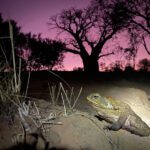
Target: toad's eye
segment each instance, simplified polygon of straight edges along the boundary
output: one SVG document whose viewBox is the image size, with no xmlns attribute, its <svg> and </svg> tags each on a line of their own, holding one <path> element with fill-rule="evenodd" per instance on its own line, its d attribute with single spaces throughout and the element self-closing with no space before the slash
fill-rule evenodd
<svg viewBox="0 0 150 150">
<path fill-rule="evenodd" d="M 93 98 L 94 99 L 98 99 L 100 97 L 98 95 L 94 95 Z"/>
</svg>

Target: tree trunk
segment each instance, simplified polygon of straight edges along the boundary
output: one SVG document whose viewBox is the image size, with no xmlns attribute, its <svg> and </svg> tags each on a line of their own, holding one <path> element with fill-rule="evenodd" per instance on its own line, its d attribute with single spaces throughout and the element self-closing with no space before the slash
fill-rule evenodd
<svg viewBox="0 0 150 150">
<path fill-rule="evenodd" d="M 89 72 L 91 74 L 99 72 L 99 67 L 98 60 L 97 59 L 90 56 L 89 56 L 85 58 L 82 58 L 84 70 L 85 72 Z"/>
</svg>

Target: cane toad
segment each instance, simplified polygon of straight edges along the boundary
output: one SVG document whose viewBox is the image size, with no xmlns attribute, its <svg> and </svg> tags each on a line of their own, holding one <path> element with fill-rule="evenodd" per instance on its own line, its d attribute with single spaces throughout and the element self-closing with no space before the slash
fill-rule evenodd
<svg viewBox="0 0 150 150">
<path fill-rule="evenodd" d="M 141 136 L 149 136 L 150 134 L 150 129 L 148 125 L 133 111 L 129 105 L 123 102 L 109 97 L 109 98 L 101 96 L 99 93 L 93 93 L 89 95 L 88 94 L 87 99 L 88 101 L 96 111 L 97 112 L 97 116 L 106 121 L 110 123 L 110 125 L 103 128 L 116 131 L 122 128 L 134 134 Z"/>
</svg>

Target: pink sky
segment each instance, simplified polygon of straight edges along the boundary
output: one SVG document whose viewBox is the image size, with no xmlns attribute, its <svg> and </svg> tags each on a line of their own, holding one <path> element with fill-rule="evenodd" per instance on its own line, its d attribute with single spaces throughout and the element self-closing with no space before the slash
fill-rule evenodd
<svg viewBox="0 0 150 150">
<path fill-rule="evenodd" d="M 56 14 L 61 12 L 64 9 L 72 7 L 81 8 L 85 7 L 90 4 L 90 0 L 0 0 L 0 11 L 5 19 L 9 18 L 14 19 L 16 20 L 19 26 L 21 26 L 23 32 L 28 33 L 26 32 L 30 32 L 36 34 L 41 33 L 43 38 L 44 37 L 52 38 L 54 39 L 56 35 L 56 32 L 52 31 L 50 31 L 47 24 L 49 20 L 50 17 Z M 82 62 L 80 58 L 75 55 L 71 54 L 67 54 L 65 59 L 63 63 L 66 70 L 71 70 L 75 67 L 82 66 Z M 138 59 L 147 57 L 150 58 L 142 47 L 138 54 Z M 108 57 L 100 61 L 106 61 L 106 63 L 107 63 L 111 62 L 107 60 L 114 60 L 114 57 Z M 125 38 L 124 40 L 121 42 L 124 42 Z"/>
</svg>

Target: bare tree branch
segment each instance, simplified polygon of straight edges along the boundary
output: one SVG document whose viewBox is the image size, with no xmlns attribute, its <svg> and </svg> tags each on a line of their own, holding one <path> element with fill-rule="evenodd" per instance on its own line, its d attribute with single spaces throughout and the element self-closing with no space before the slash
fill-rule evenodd
<svg viewBox="0 0 150 150">
<path fill-rule="evenodd" d="M 81 53 L 79 51 L 67 48 L 62 49 L 67 52 L 71 52 L 71 53 L 80 55 Z"/>
<path fill-rule="evenodd" d="M 145 40 L 143 36 L 142 41 L 143 39 L 143 45 L 148 54 L 150 55 L 150 50 L 148 48 Z"/>
<path fill-rule="evenodd" d="M 114 52 L 110 52 L 112 53 L 103 54 L 99 56 L 99 58 L 111 55 L 116 54 Z"/>
<path fill-rule="evenodd" d="M 150 33 L 150 32 L 145 26 L 140 23 L 139 23 L 134 20 L 132 20 L 133 23 L 137 25 L 142 29 L 148 33 L 149 35 Z"/>
</svg>

